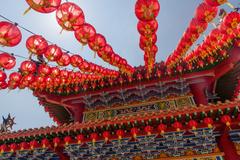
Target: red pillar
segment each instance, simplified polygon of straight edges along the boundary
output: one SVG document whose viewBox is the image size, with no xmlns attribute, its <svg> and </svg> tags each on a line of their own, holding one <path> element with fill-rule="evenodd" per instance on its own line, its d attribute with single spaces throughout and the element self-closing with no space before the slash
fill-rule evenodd
<svg viewBox="0 0 240 160">
<path fill-rule="evenodd" d="M 225 156 L 224 155 L 225 160 L 240 160 L 240 156 L 237 153 L 237 151 L 234 144 L 230 139 L 229 132 L 228 134 L 228 130 L 227 128 L 221 136 L 219 140 L 219 144 L 218 142 L 219 148 L 222 149 L 220 150 L 224 152 Z"/>
<path fill-rule="evenodd" d="M 205 83 L 194 83 L 196 84 L 191 84 L 190 87 L 192 95 L 193 93 L 194 99 L 197 105 L 204 104 L 202 105 L 207 105 L 208 103 L 207 97 L 206 97 L 205 93 L 205 89 L 207 89 L 208 85 Z"/>
</svg>

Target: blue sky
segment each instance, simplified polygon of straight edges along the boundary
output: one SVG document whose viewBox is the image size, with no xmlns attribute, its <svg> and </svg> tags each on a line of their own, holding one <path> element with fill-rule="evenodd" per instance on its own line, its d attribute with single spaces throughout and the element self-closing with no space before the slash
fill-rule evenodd
<svg viewBox="0 0 240 160">
<path fill-rule="evenodd" d="M 128 60 L 129 64 L 136 66 L 144 64 L 143 57 L 143 53 L 139 48 L 139 34 L 136 28 L 138 19 L 135 17 L 134 10 L 135 0 L 80 0 L 68 0 L 79 5 L 84 10 L 86 22 L 90 23 L 96 28 L 97 32 L 102 34 L 106 37 L 107 41 L 113 48 L 115 52 Z M 73 32 L 64 31 L 61 35 L 60 33 L 61 29 L 57 23 L 54 12 L 50 14 L 44 14 L 36 12 L 32 10 L 23 17 L 23 12 L 29 7 L 25 1 L 13 0 L 8 0 L 6 1 L 2 1 L 0 7 L 0 14 L 14 21 L 36 33 L 41 35 L 47 39 L 68 50 L 72 53 L 80 54 L 81 56 L 90 61 L 109 68 L 114 68 L 105 63 L 99 58 L 94 58 L 94 53 L 89 50 L 87 46 L 82 50 L 82 46 L 75 40 Z M 157 45 L 159 49 L 156 59 L 158 61 L 165 60 L 168 55 L 174 50 L 178 42 L 194 14 L 195 9 L 202 0 L 159 0 L 161 8 L 158 18 L 159 28 L 157 33 L 158 37 Z M 26 128 L 32 128 L 54 124 L 52 120 L 48 117 L 48 114 L 44 112 L 43 107 L 39 106 L 37 98 L 33 96 L 31 90 L 18 90 L 10 91 L 4 90 L 0 92 L 0 116 L 2 115 L 7 116 L 8 112 L 16 117 L 16 124 L 14 127 L 15 130 Z M 25 46 L 25 41 L 31 34 L 28 33 L 22 30 L 23 38 L 21 42 L 18 46 L 12 48 L 6 47 L 0 47 L 0 49 L 9 52 L 28 57 L 28 52 Z M 15 68 L 16 71 L 19 66 L 19 62 L 24 59 L 17 58 L 18 64 Z M 231 0 L 229 1 L 236 5 L 238 0 Z M 210 24 L 208 30 L 213 27 Z M 229 9 L 225 4 L 223 7 Z"/>
</svg>

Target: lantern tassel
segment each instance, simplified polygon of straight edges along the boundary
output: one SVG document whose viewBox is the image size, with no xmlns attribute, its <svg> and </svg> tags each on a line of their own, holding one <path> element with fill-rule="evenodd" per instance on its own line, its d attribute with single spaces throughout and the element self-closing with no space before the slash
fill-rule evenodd
<svg viewBox="0 0 240 160">
<path fill-rule="evenodd" d="M 229 2 L 225 3 L 231 8 L 234 9 L 235 8 L 234 5 L 233 5 Z"/>
<path fill-rule="evenodd" d="M 94 52 L 94 60 L 96 57 L 96 52 Z"/>
<path fill-rule="evenodd" d="M 31 9 L 31 7 L 27 8 L 24 12 L 23 15 L 26 15 Z"/>
<path fill-rule="evenodd" d="M 64 29 L 62 28 L 60 32 L 61 35 Z"/>
</svg>

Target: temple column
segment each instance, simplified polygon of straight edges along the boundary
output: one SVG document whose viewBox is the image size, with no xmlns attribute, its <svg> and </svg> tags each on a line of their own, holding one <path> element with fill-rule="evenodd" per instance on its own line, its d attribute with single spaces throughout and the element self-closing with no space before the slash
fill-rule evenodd
<svg viewBox="0 0 240 160">
<path fill-rule="evenodd" d="M 229 132 L 228 130 L 230 129 L 225 129 L 225 130 L 221 136 L 219 140 L 218 145 L 221 151 L 224 152 L 224 159 L 227 160 L 240 160 L 240 156 L 237 153 L 237 151 L 233 142 L 230 139 Z"/>
<path fill-rule="evenodd" d="M 65 103 L 66 106 L 67 104 L 69 111 L 70 109 L 71 114 L 73 118 L 74 122 L 82 122 L 83 118 L 84 106 L 84 104 L 80 103 L 82 104 L 73 104 L 75 105 L 71 104 L 71 106 L 69 103 Z"/>
</svg>

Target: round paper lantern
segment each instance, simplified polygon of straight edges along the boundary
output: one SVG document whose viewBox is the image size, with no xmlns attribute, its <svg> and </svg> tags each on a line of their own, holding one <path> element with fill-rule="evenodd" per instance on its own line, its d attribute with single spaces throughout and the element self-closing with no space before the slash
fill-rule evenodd
<svg viewBox="0 0 240 160">
<path fill-rule="evenodd" d="M 231 27 L 229 28 L 235 29 L 239 26 L 240 22 L 240 14 L 237 12 L 232 12 L 228 14 L 224 17 L 223 24 L 227 27 Z"/>
<path fill-rule="evenodd" d="M 46 52 L 45 51 L 44 56 L 50 61 L 56 61 L 60 59 L 63 53 L 62 52 L 61 48 L 56 45 L 49 45 Z"/>
<path fill-rule="evenodd" d="M 161 123 L 160 125 L 159 123 L 157 130 L 158 128 L 158 130 L 162 135 L 164 133 L 167 127 L 166 125 Z"/>
<path fill-rule="evenodd" d="M 151 135 L 152 131 L 153 131 L 153 127 L 148 125 L 148 126 L 145 127 L 144 130 L 147 134 L 148 136 Z"/>
<path fill-rule="evenodd" d="M 194 18 L 193 20 L 192 18 L 189 28 L 192 32 L 196 32 L 200 34 L 204 32 L 207 28 L 208 25 L 207 22 L 198 20 L 199 19 Z"/>
<path fill-rule="evenodd" d="M 227 124 L 225 125 L 229 127 L 231 123 L 231 117 L 229 115 L 225 115 L 221 117 L 221 122 L 225 124 Z"/>
<path fill-rule="evenodd" d="M 81 8 L 77 5 L 73 3 L 69 2 L 64 2 L 66 3 L 61 4 L 57 10 L 56 12 L 56 16 L 58 24 L 64 29 L 70 31 L 76 30 L 77 28 L 83 24 L 84 24 L 85 20 L 84 14 Z"/>
<path fill-rule="evenodd" d="M 61 3 L 61 0 L 26 0 L 26 1 L 30 7 L 25 11 L 25 15 L 31 8 L 38 12 L 45 13 L 49 13 L 54 11 L 58 8 Z"/>
<path fill-rule="evenodd" d="M 0 81 L 0 89 L 6 89 L 8 87 L 8 83 L 7 83 L 4 81 Z"/>
<path fill-rule="evenodd" d="M 98 134 L 96 133 L 91 133 L 90 135 L 90 139 L 92 139 L 92 142 L 95 143 L 98 138 Z"/>
<path fill-rule="evenodd" d="M 77 143 L 80 144 L 82 143 L 84 139 L 84 135 L 83 134 L 79 134 L 78 136 L 77 134 L 76 140 L 77 138 Z"/>
<path fill-rule="evenodd" d="M 70 58 L 70 62 L 73 67 L 78 67 L 82 64 L 83 60 L 83 58 L 81 56 L 77 55 L 72 55 Z"/>
<path fill-rule="evenodd" d="M 59 137 L 55 137 L 53 140 L 54 147 L 55 149 L 58 145 L 59 147 L 60 142 L 61 144 L 61 139 Z"/>
<path fill-rule="evenodd" d="M 103 134 L 103 136 L 106 143 L 108 141 L 110 136 L 110 132 L 109 131 L 104 131 Z"/>
<path fill-rule="evenodd" d="M 78 41 L 84 45 L 85 45 L 92 39 L 93 39 L 96 33 L 96 32 L 95 28 L 91 25 L 87 23 L 82 24 L 84 25 L 79 26 L 79 28 L 74 32 L 75 36 L 75 37 Z"/>
<path fill-rule="evenodd" d="M 134 139 L 135 138 L 136 138 L 139 131 L 138 128 L 135 127 L 130 129 L 132 130 L 130 131 Z"/>
<path fill-rule="evenodd" d="M 108 44 L 106 44 L 105 47 L 104 47 L 99 51 L 97 53 L 99 57 L 100 57 L 105 61 L 109 63 L 110 63 L 111 58 L 110 58 L 113 53 L 113 51 L 112 47 Z"/>
<path fill-rule="evenodd" d="M 69 136 L 68 136 L 64 137 L 65 146 L 66 145 L 68 145 L 72 140 L 73 139 Z"/>
<path fill-rule="evenodd" d="M 116 135 L 117 135 L 119 140 L 121 140 L 124 135 L 124 131 L 121 129 L 120 129 L 116 131 Z"/>
<path fill-rule="evenodd" d="M 41 55 L 45 52 L 46 52 L 48 45 L 47 41 L 41 36 L 39 35 L 34 35 L 32 36 L 31 36 L 27 39 L 26 44 L 26 46 L 30 53 L 32 53 L 36 55 Z"/>
<path fill-rule="evenodd" d="M 20 70 L 24 76 L 25 75 L 30 74 L 35 72 L 37 67 L 36 68 L 36 64 L 32 61 L 28 60 L 24 61 L 23 61 L 20 66 Z"/>
<path fill-rule="evenodd" d="M 13 56 L 7 53 L 0 53 L 0 67 L 8 70 L 13 68 L 16 64 L 16 58 Z"/>
<path fill-rule="evenodd" d="M 52 67 L 51 70 L 51 75 L 49 76 L 54 77 L 58 77 L 56 76 L 60 75 L 60 69 L 57 67 Z"/>
<path fill-rule="evenodd" d="M 177 121 L 172 124 L 172 125 L 176 130 L 178 132 L 181 130 L 182 126 L 183 125 L 179 122 Z"/>
<path fill-rule="evenodd" d="M 205 3 L 201 3 L 197 8 L 195 13 L 195 17 L 199 20 L 204 21 L 209 23 L 210 22 L 217 16 L 218 8 L 216 7 L 211 6 Z"/>
<path fill-rule="evenodd" d="M 22 80 L 22 75 L 18 72 L 12 72 L 9 76 L 9 81 L 18 82 L 20 82 L 21 78 Z"/>
<path fill-rule="evenodd" d="M 158 1 L 159 0 L 137 0 L 136 4 L 135 5 L 135 14 L 139 20 L 144 21 L 149 21 L 154 20 L 157 16 L 160 10 L 160 5 Z"/>
<path fill-rule="evenodd" d="M 158 24 L 157 20 L 154 20 L 150 21 L 146 21 L 148 22 L 140 21 L 138 22 L 137 27 L 138 31 L 140 34 L 145 36 L 154 34 L 157 30 L 158 28 Z"/>
<path fill-rule="evenodd" d="M 145 47 L 150 47 L 154 45 L 157 41 L 157 35 L 155 34 L 152 35 L 147 37 L 145 36 L 140 35 L 142 36 L 140 36 L 140 41 L 139 45 L 142 50 L 145 50 L 147 48 Z"/>
<path fill-rule="evenodd" d="M 104 36 L 100 34 L 96 34 L 89 42 L 88 44 L 91 49 L 96 52 L 100 51 L 106 44 L 106 41 Z"/>
<path fill-rule="evenodd" d="M 41 140 L 42 148 L 44 148 L 48 147 L 50 143 L 48 139 L 46 138 L 45 138 Z"/>
<path fill-rule="evenodd" d="M 70 57 L 68 53 L 63 53 L 60 59 L 57 61 L 58 65 L 63 66 L 68 66 L 70 63 Z"/>
<path fill-rule="evenodd" d="M 204 118 L 204 123 L 209 127 L 207 128 L 212 128 L 213 120 L 213 119 L 209 117 L 205 117 L 207 118 Z"/>
<path fill-rule="evenodd" d="M 193 130 L 196 130 L 198 123 L 194 120 L 190 120 L 188 123 L 189 127 Z"/>
<path fill-rule="evenodd" d="M 2 70 L 0 70 L 0 81 L 5 81 L 7 77 L 6 73 Z"/>
<path fill-rule="evenodd" d="M 49 67 L 49 66 L 45 64 L 41 64 L 40 66 L 39 64 L 38 70 L 38 74 L 41 76 L 46 76 L 50 74 L 51 74 L 51 67 Z"/>
<path fill-rule="evenodd" d="M 18 28 L 16 24 L 13 24 L 9 22 L 3 21 L 1 21 L 0 24 L 0 45 L 5 46 L 11 47 L 15 46 L 19 44 L 22 38 L 22 36 L 21 32 Z"/>
<path fill-rule="evenodd" d="M 221 5 L 229 1 L 227 0 L 204 0 L 205 3 L 211 6 L 216 7 Z"/>
</svg>

